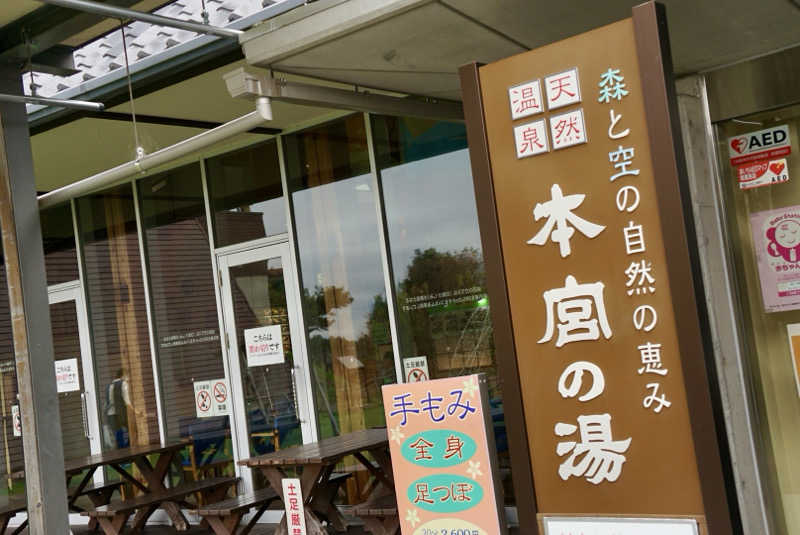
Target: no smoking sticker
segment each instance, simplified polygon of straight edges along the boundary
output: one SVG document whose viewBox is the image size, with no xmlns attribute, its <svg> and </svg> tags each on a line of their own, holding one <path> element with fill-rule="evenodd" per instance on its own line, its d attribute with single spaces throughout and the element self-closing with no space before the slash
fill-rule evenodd
<svg viewBox="0 0 800 535">
<path fill-rule="evenodd" d="M 194 389 L 196 404 L 196 417 L 201 418 L 228 415 L 229 413 L 228 395 L 229 389 L 226 379 L 214 379 L 216 380 L 199 381 L 194 383 Z"/>
</svg>

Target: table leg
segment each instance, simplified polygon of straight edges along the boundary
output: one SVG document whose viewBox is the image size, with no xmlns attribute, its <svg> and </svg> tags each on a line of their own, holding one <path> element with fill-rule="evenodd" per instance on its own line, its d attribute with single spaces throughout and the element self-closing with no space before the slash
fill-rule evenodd
<svg viewBox="0 0 800 535">
<path fill-rule="evenodd" d="M 326 530 L 313 512 L 309 504 L 319 485 L 321 475 L 326 466 L 322 464 L 303 465 L 303 472 L 300 478 L 303 503 L 305 512 L 306 530 L 309 535 L 326 535 Z M 279 499 L 283 500 L 282 479 L 286 476 L 281 468 L 267 465 L 259 467 L 271 486 L 279 496 Z M 285 514 L 273 535 L 288 535 L 287 519 Z"/>
<path fill-rule="evenodd" d="M 173 459 L 177 452 L 175 450 L 166 452 L 160 454 L 155 467 L 152 466 L 146 456 L 138 457 L 133 461 L 144 477 L 147 483 L 148 491 L 159 490 L 165 490 L 164 481 Z M 176 529 L 181 530 L 185 530 L 188 523 L 179 506 L 173 502 L 162 502 L 161 507 L 167 513 Z"/>
</svg>

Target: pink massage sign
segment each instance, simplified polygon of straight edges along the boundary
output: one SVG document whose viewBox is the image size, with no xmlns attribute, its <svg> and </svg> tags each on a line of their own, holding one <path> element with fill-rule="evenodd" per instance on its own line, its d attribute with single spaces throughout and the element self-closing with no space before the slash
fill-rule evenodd
<svg viewBox="0 0 800 535">
<path fill-rule="evenodd" d="M 479 374 L 437 380 L 383 386 L 383 398 L 390 444 L 398 511 L 402 535 L 497 535 L 506 533 L 502 504 L 502 496 L 498 491 L 496 450 L 491 426 L 485 375 Z"/>
</svg>

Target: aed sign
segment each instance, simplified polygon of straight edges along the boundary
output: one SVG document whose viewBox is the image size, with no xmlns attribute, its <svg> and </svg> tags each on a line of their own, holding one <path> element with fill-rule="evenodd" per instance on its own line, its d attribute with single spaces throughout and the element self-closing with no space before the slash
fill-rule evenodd
<svg viewBox="0 0 800 535">
<path fill-rule="evenodd" d="M 755 161 L 774 159 L 785 156 L 791 153 L 791 145 L 788 125 L 781 125 L 729 138 L 728 139 L 728 147 L 731 164 L 736 166 Z"/>
</svg>

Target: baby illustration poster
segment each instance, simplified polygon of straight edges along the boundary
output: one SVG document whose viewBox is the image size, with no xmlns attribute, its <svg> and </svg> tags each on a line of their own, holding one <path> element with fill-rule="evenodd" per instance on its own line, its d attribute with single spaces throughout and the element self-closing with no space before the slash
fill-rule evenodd
<svg viewBox="0 0 800 535">
<path fill-rule="evenodd" d="M 751 214 L 750 218 L 753 241 L 758 267 L 764 305 L 766 312 L 773 312 L 800 309 L 800 206 L 792 206 L 786 208 L 764 211 Z"/>
</svg>

